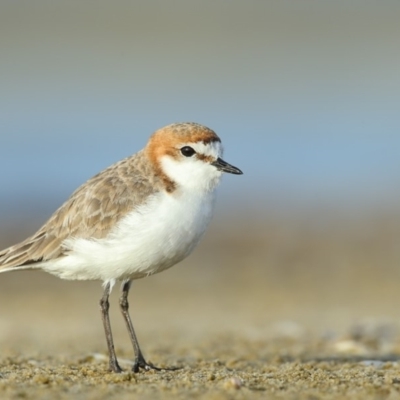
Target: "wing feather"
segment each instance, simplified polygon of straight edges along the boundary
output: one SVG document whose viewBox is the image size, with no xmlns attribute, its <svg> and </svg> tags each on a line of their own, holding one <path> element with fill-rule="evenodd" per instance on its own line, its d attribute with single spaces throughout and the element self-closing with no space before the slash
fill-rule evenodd
<svg viewBox="0 0 400 400">
<path fill-rule="evenodd" d="M 161 189 L 162 181 L 158 179 L 145 158 L 146 154 L 142 151 L 113 165 L 90 179 L 73 193 L 69 199 L 65 202 L 35 234 L 24 241 L 0 252 L 0 272 L 13 269 L 35 268 L 35 263 L 46 261 L 65 256 L 66 252 L 62 245 L 65 239 L 72 237 L 81 238 L 93 238 L 100 239 L 106 237 L 118 221 L 129 212 L 143 203 L 148 197 Z"/>
</svg>

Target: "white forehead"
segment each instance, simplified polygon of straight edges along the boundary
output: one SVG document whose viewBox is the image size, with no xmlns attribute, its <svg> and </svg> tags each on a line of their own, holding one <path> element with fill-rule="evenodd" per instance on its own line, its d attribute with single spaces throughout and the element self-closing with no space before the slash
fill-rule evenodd
<svg viewBox="0 0 400 400">
<path fill-rule="evenodd" d="M 223 148 L 221 142 L 217 141 L 214 141 L 206 143 L 199 141 L 201 142 L 188 142 L 183 144 L 179 147 L 189 146 L 193 148 L 196 152 L 197 153 L 205 156 L 209 156 L 215 158 L 221 157 L 223 153 Z"/>
</svg>

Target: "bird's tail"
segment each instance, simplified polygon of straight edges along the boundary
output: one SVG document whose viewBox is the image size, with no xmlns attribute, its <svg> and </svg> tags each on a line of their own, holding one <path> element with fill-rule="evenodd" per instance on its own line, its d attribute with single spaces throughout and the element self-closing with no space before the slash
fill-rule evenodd
<svg viewBox="0 0 400 400">
<path fill-rule="evenodd" d="M 37 264 L 38 262 L 42 261 L 41 257 L 36 259 L 32 257 L 32 251 L 35 246 L 37 239 L 35 241 L 35 237 L 31 237 L 22 242 L 0 251 L 0 273 L 14 270 L 33 269 L 39 268 Z"/>
</svg>

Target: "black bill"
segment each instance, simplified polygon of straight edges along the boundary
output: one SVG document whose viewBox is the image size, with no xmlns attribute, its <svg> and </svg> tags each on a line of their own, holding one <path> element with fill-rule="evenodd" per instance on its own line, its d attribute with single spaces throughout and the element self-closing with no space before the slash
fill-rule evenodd
<svg viewBox="0 0 400 400">
<path fill-rule="evenodd" d="M 217 159 L 217 160 L 210 164 L 216 167 L 217 169 L 228 173 L 235 174 L 239 175 L 244 173 L 239 169 L 231 165 L 220 158 Z"/>
</svg>

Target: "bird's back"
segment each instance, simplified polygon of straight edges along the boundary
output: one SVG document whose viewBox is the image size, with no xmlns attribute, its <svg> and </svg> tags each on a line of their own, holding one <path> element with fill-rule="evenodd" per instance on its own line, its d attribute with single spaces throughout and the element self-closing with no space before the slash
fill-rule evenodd
<svg viewBox="0 0 400 400">
<path fill-rule="evenodd" d="M 116 223 L 128 213 L 140 205 L 150 196 L 160 190 L 162 184 L 151 169 L 143 150 L 134 155 L 118 162 L 93 177 L 75 191 L 71 196 L 50 218 L 36 233 L 22 242 L 0 251 L 0 272 L 18 269 L 35 268 L 37 263 L 64 257 L 67 251 L 62 245 L 65 240 L 72 237 L 77 238 L 91 238 L 100 239 L 105 237 Z"/>
</svg>

